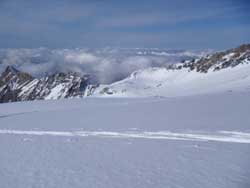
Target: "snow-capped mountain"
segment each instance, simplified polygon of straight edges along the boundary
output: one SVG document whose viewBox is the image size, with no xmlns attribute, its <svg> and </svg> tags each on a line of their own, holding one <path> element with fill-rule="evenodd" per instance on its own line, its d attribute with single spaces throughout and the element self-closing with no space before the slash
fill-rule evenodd
<svg viewBox="0 0 250 188">
<path fill-rule="evenodd" d="M 0 102 L 5 102 L 22 101 L 29 100 L 50 99 L 54 99 L 76 97 L 82 97 L 84 93 L 87 83 L 88 77 L 81 77 L 74 73 L 69 73 L 67 74 L 63 73 L 59 73 L 44 77 L 40 79 L 34 78 L 30 75 L 26 73 L 19 71 L 13 67 L 8 66 L 5 70 L 0 77 Z"/>
<path fill-rule="evenodd" d="M 206 93 L 215 92 L 250 89 L 250 45 L 242 45 L 240 47 L 222 52 L 215 53 L 198 59 L 195 59 L 181 63 L 171 65 L 166 68 L 149 68 L 144 70 L 140 70 L 133 73 L 127 78 L 121 81 L 108 85 L 103 85 L 97 88 L 92 95 L 95 96 L 129 97 L 164 96 L 183 96 Z"/>
<path fill-rule="evenodd" d="M 27 100 L 54 99 L 91 96 L 96 97 L 131 97 L 166 96 L 184 96 L 197 94 L 218 92 L 250 89 L 250 45 L 242 45 L 240 47 L 223 52 L 219 52 L 196 59 L 188 60 L 181 63 L 173 64 L 166 67 L 151 67 L 133 72 L 130 76 L 120 81 L 105 85 L 92 85 L 90 77 L 94 77 L 96 75 L 84 76 L 80 76 L 76 73 L 57 73 L 40 78 L 36 78 L 27 73 L 22 72 L 10 66 L 7 67 L 0 77 L 0 102 L 21 101 Z"/>
</svg>

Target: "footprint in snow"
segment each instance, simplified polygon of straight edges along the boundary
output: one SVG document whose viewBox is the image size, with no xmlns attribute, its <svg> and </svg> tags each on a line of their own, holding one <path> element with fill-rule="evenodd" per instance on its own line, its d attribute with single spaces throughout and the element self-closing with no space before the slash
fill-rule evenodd
<svg viewBox="0 0 250 188">
<path fill-rule="evenodd" d="M 26 142 L 31 142 L 33 140 L 30 138 L 23 138 L 23 141 Z"/>
</svg>

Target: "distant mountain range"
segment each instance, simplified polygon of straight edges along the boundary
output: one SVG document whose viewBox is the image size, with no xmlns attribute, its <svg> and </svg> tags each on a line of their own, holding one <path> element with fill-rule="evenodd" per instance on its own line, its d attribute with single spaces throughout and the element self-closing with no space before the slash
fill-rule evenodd
<svg viewBox="0 0 250 188">
<path fill-rule="evenodd" d="M 103 84 L 97 83 L 93 84 L 93 79 L 94 75 L 85 74 L 81 74 L 74 72 L 57 72 L 41 77 L 35 77 L 27 73 L 18 70 L 12 66 L 8 66 L 2 73 L 0 77 L 0 103 L 8 102 L 32 100 L 55 99 L 78 97 L 86 97 L 90 96 L 95 97 L 149 97 L 158 96 L 162 97 L 169 96 L 183 96 L 206 93 L 250 89 L 250 44 L 246 44 L 234 49 L 210 54 L 205 54 L 191 58 L 192 55 L 178 63 L 169 64 L 163 67 L 147 67 L 143 69 L 135 71 L 128 77 L 119 81 L 109 84 Z M 141 51 L 137 52 L 146 53 L 167 56 L 167 53 L 157 50 L 147 52 L 147 50 Z M 174 52 L 177 53 L 186 53 L 184 52 Z"/>
</svg>

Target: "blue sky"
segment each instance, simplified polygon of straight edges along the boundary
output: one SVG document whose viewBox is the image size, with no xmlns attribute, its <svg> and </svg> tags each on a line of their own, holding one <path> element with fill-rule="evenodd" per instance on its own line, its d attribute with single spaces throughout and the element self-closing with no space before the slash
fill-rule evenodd
<svg viewBox="0 0 250 188">
<path fill-rule="evenodd" d="M 111 47 L 153 47 L 183 49 L 222 49 L 234 47 L 241 44 L 250 42 L 250 0 L 244 0 L 152 0 L 41 0 L 0 0 L 0 48 L 36 48 L 41 46 L 51 48 L 64 48 L 87 47 L 94 48 L 110 46 Z"/>
</svg>

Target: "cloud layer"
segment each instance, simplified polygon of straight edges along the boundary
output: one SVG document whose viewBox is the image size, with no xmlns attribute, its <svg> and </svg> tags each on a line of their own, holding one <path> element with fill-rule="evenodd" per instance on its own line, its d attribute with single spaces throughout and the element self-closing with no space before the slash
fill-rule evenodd
<svg viewBox="0 0 250 188">
<path fill-rule="evenodd" d="M 183 59 L 193 58 L 203 54 L 203 52 L 190 52 L 182 50 L 171 50 L 149 49 L 117 49 L 111 48 L 91 50 L 89 49 L 71 49 L 51 50 L 44 48 L 40 48 L 36 49 L 0 49 L 0 71 L 3 71 L 6 66 L 11 65 L 22 71 L 24 71 L 38 77 L 57 72 L 76 72 L 82 75 L 89 74 L 95 82 L 105 84 L 120 80 L 128 76 L 134 71 L 150 67 L 162 67 L 166 66 L 170 63 L 174 63 L 179 62 Z"/>
</svg>

